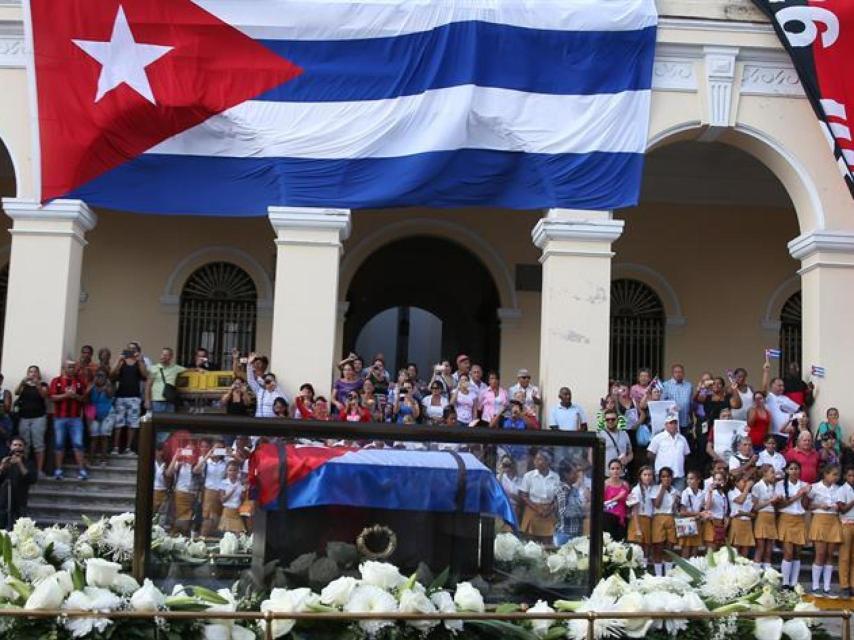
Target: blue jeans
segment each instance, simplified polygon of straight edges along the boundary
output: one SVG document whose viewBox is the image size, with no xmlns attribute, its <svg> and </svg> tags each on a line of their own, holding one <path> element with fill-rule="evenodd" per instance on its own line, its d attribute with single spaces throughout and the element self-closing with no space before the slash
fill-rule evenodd
<svg viewBox="0 0 854 640">
<path fill-rule="evenodd" d="M 54 418 L 55 445 L 57 452 L 64 450 L 67 436 L 71 439 L 72 448 L 78 451 L 82 451 L 84 447 L 83 442 L 83 425 L 82 418 Z"/>
<path fill-rule="evenodd" d="M 174 404 L 163 401 L 152 401 L 151 409 L 152 413 L 174 413 L 176 409 Z M 156 444 L 164 444 L 170 437 L 171 433 L 167 431 L 159 431 L 156 435 Z"/>
<path fill-rule="evenodd" d="M 560 547 L 568 543 L 571 538 L 568 534 L 560 533 L 554 533 L 553 536 L 554 546 Z"/>
</svg>

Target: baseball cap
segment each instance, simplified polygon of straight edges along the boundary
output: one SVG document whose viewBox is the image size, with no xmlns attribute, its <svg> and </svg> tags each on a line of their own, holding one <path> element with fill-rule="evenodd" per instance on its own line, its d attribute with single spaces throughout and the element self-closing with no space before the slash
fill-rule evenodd
<svg viewBox="0 0 854 640">
<path fill-rule="evenodd" d="M 457 365 L 458 365 L 462 362 L 468 360 L 470 360 L 469 356 L 465 354 L 461 354 L 457 356 L 456 361 Z"/>
<path fill-rule="evenodd" d="M 523 368 L 524 369 L 519 369 L 517 373 L 517 377 L 530 377 L 530 374 L 528 370 Z"/>
</svg>

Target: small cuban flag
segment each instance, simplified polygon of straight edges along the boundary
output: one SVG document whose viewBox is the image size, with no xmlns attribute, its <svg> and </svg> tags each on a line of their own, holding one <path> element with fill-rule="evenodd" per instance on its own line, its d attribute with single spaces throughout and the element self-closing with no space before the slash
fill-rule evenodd
<svg viewBox="0 0 854 640">
<path fill-rule="evenodd" d="M 811 375 L 818 378 L 825 378 L 825 368 L 817 365 L 811 365 Z"/>
<path fill-rule="evenodd" d="M 773 359 L 779 359 L 781 356 L 781 350 L 777 349 L 770 349 L 770 348 L 765 350 L 765 354 L 766 358 Z"/>
</svg>

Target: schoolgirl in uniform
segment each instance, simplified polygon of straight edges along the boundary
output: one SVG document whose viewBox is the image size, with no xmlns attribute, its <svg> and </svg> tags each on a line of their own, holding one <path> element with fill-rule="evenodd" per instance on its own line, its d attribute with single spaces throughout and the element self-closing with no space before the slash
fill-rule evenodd
<svg viewBox="0 0 854 640">
<path fill-rule="evenodd" d="M 628 541 L 636 543 L 642 546 L 645 556 L 649 559 L 651 540 L 651 523 L 654 512 L 651 493 L 653 486 L 653 480 L 654 476 L 652 466 L 643 466 L 639 471 L 639 482 L 632 490 L 626 504 L 632 508 L 632 517 L 628 527 Z"/>
<path fill-rule="evenodd" d="M 725 471 L 721 470 L 715 472 L 708 485 L 705 508 L 706 516 L 703 529 L 703 539 L 706 544 L 706 548 L 715 551 L 725 544 L 731 509 L 727 488 L 727 475 Z"/>
<path fill-rule="evenodd" d="M 771 464 L 763 464 L 760 469 L 761 479 L 753 485 L 751 492 L 753 507 L 756 514 L 754 525 L 755 552 L 754 561 L 766 569 L 771 568 L 771 558 L 774 544 L 777 539 L 777 529 L 775 507 L 779 500 L 776 494 L 776 467 Z"/>
<path fill-rule="evenodd" d="M 662 467 L 659 471 L 659 484 L 653 487 L 651 491 L 654 515 L 651 526 L 652 557 L 656 576 L 662 576 L 672 567 L 672 563 L 662 563 L 663 550 L 665 542 L 672 549 L 677 541 L 674 515 L 679 503 L 679 493 L 673 486 L 673 471 L 668 467 Z"/>
<path fill-rule="evenodd" d="M 706 495 L 704 490 L 700 488 L 702 478 L 699 472 L 692 470 L 687 473 L 687 486 L 681 494 L 679 510 L 681 518 L 694 518 L 698 532 L 694 535 L 678 537 L 681 548 L 681 554 L 683 558 L 690 558 L 695 554 L 698 547 L 702 545 L 702 537 L 701 516 L 705 507 Z"/>
<path fill-rule="evenodd" d="M 813 484 L 808 495 L 809 504 L 812 515 L 809 532 L 809 539 L 813 541 L 815 549 L 815 557 L 812 572 L 812 593 L 819 594 L 820 581 L 823 577 L 823 590 L 825 598 L 832 596 L 831 581 L 833 570 L 833 557 L 837 547 L 842 541 L 841 528 L 838 516 L 837 493 L 837 484 L 840 474 L 839 467 L 833 464 L 824 466 L 821 473 L 821 480 Z"/>
<path fill-rule="evenodd" d="M 737 480 L 735 487 L 728 492 L 728 497 L 731 507 L 732 515 L 729 525 L 727 542 L 731 546 L 736 548 L 743 557 L 749 557 L 750 550 L 756 545 L 753 530 L 753 501 L 751 491 L 753 483 L 745 475 Z"/>
<path fill-rule="evenodd" d="M 839 554 L 839 583 L 844 595 L 849 598 L 854 597 L 854 559 L 854 467 L 848 467 L 845 472 L 845 483 L 838 488 L 836 497 L 842 532 L 842 543 Z"/>
<path fill-rule="evenodd" d="M 800 551 L 806 540 L 804 500 L 811 490 L 810 485 L 800 481 L 801 465 L 796 461 L 790 461 L 786 467 L 786 478 L 776 484 L 775 494 L 779 499 L 777 505 L 779 516 L 777 526 L 778 540 L 783 543 L 784 558 L 781 567 L 783 586 L 793 587 L 798 584 L 800 568 Z"/>
</svg>

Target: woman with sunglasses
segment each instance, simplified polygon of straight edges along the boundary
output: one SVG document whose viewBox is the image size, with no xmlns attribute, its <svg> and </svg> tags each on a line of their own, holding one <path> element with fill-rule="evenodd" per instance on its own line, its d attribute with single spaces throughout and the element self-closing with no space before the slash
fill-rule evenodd
<svg viewBox="0 0 854 640">
<path fill-rule="evenodd" d="M 332 399 L 332 403 L 339 412 L 343 410 L 347 403 L 347 399 L 350 392 L 358 392 L 363 388 L 364 379 L 357 373 L 354 361 L 346 360 L 340 366 L 341 377 L 333 384 Z"/>
<path fill-rule="evenodd" d="M 443 387 L 439 381 L 435 380 L 430 384 L 430 395 L 422 400 L 423 409 L 422 413 L 425 417 L 425 421 L 433 424 L 437 424 L 442 422 L 444 410 L 448 404 L 448 400 L 443 393 Z"/>
<path fill-rule="evenodd" d="M 359 392 L 354 391 L 350 391 L 345 398 L 346 402 L 339 414 L 339 420 L 349 422 L 359 422 L 366 423 L 371 422 L 371 416 L 370 411 L 365 408 L 361 405 Z"/>
<path fill-rule="evenodd" d="M 287 396 L 278 384 L 274 373 L 266 372 L 262 378 L 257 378 L 253 375 L 248 375 L 248 383 L 254 394 L 256 399 L 256 404 L 255 417 L 266 417 L 264 418 L 276 417 L 276 413 L 274 409 L 274 403 L 277 398 L 282 398 L 287 402 Z M 250 361 L 251 359 L 254 354 L 250 354 Z"/>
</svg>

